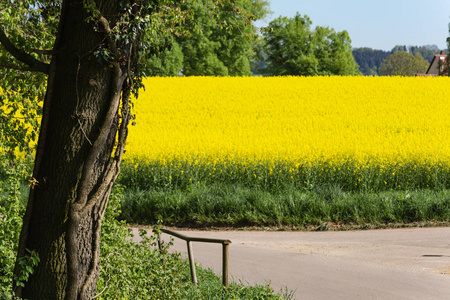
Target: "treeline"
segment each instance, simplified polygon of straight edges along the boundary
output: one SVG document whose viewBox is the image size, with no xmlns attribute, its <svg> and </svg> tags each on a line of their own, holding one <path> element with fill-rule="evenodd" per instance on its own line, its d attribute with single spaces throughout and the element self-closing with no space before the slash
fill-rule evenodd
<svg viewBox="0 0 450 300">
<path fill-rule="evenodd" d="M 253 26 L 253 22 L 266 16 L 269 12 L 269 2 L 265 0 L 237 0 L 232 12 L 227 11 L 216 15 L 211 14 L 212 7 L 216 4 L 210 0 L 200 1 L 188 0 L 180 7 L 184 11 L 189 11 L 192 16 L 189 24 L 184 25 L 189 29 L 180 34 L 176 31 L 176 27 L 162 33 L 155 30 L 148 33 L 146 38 L 152 40 L 152 49 L 146 49 L 145 72 L 147 76 L 176 76 L 180 75 L 191 76 L 252 76 L 251 61 L 254 56 L 252 43 L 258 29 Z"/>
<path fill-rule="evenodd" d="M 354 48 L 352 52 L 355 60 L 358 63 L 360 72 L 364 75 L 371 75 L 375 76 L 380 75 L 380 68 L 384 60 L 393 54 L 402 51 L 409 53 L 413 55 L 420 54 L 430 64 L 435 54 L 439 54 L 440 50 L 438 46 L 434 45 L 416 46 L 406 46 L 396 45 L 391 51 L 375 50 L 374 49 L 365 47 L 361 48 Z"/>
<path fill-rule="evenodd" d="M 255 73 L 263 75 L 273 76 L 296 75 L 308 76 L 321 75 L 359 75 L 358 66 L 352 55 L 351 40 L 347 31 L 337 32 L 333 28 L 317 26 L 312 28 L 312 20 L 306 15 L 301 16 L 298 12 L 293 18 L 283 17 L 277 18 L 270 22 L 268 28 L 263 29 L 259 44 L 256 51 L 259 55 L 259 64 L 253 69 Z"/>
<path fill-rule="evenodd" d="M 312 26 L 312 21 L 308 16 L 297 14 L 291 18 L 281 16 L 272 20 L 266 28 L 258 28 L 253 25 L 255 21 L 266 18 L 271 13 L 269 0 L 236 0 L 236 7 L 245 18 L 236 18 L 235 13 L 225 13 L 219 16 L 213 16 L 210 12 L 213 2 L 209 0 L 202 1 L 188 0 L 182 5 L 183 10 L 189 11 L 193 15 L 192 24 L 185 24 L 189 29 L 188 33 L 179 34 L 176 27 L 163 32 L 151 31 L 146 33 L 146 38 L 152 40 L 151 49 L 145 50 L 145 76 L 250 76 L 255 75 L 266 76 L 299 75 L 307 76 L 316 75 L 396 75 L 389 72 L 381 73 L 383 62 L 393 54 L 401 52 L 411 53 L 422 67 L 413 69 L 422 72 L 424 61 L 420 62 L 419 54 L 429 63 L 440 50 L 436 45 L 414 46 L 396 46 L 390 51 L 376 50 L 369 48 L 352 48 L 350 37 L 346 31 L 339 32 L 330 27 Z M 411 64 L 407 61 L 395 59 L 397 64 Z M 413 60 L 412 56 L 403 59 Z M 401 75 L 412 76 L 408 73 Z"/>
<path fill-rule="evenodd" d="M 177 31 L 151 34 L 146 37 L 152 40 L 152 48 L 147 50 L 145 72 L 147 76 L 211 76 L 294 75 L 353 75 L 360 74 L 358 66 L 353 57 L 350 37 L 346 31 L 338 32 L 329 27 L 312 26 L 312 22 L 308 16 L 297 14 L 291 18 L 281 16 L 272 20 L 267 28 L 258 28 L 254 26 L 254 21 L 265 18 L 270 12 L 268 0 L 236 0 L 236 9 L 243 10 L 246 19 L 236 17 L 234 13 L 230 14 L 226 13 L 216 18 L 209 11 L 212 4 L 209 0 L 203 1 L 186 0 L 183 9 L 190 11 L 194 15 L 195 24 L 189 24 L 190 34 L 177 35 Z"/>
</svg>

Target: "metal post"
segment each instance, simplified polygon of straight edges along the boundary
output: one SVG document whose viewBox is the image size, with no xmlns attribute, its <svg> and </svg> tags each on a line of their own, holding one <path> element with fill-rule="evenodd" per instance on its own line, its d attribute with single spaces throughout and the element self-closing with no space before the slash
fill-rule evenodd
<svg viewBox="0 0 450 300">
<path fill-rule="evenodd" d="M 160 251 L 161 253 L 162 251 L 162 244 L 161 235 L 159 232 L 157 235 L 157 239 L 158 247 Z"/>
<path fill-rule="evenodd" d="M 223 244 L 222 253 L 222 260 L 223 266 L 222 264 L 223 276 L 223 285 L 227 288 L 229 284 L 228 282 L 229 272 L 228 264 L 229 258 L 229 254 L 228 247 L 231 242 L 230 240 L 222 239 L 207 238 L 195 237 L 189 237 L 171 230 L 162 228 L 161 227 L 160 231 L 179 238 L 187 242 L 187 247 L 190 266 L 191 276 L 193 284 L 197 287 L 197 279 L 195 267 L 195 263 L 191 243 L 192 242 L 218 243 Z M 158 238 L 158 243 L 161 248 L 162 243 Z M 160 234 L 158 237 L 160 238 Z"/>
<path fill-rule="evenodd" d="M 190 241 L 187 241 L 188 256 L 189 258 L 190 268 L 192 281 L 195 287 L 196 285 L 197 287 L 197 280 L 195 267 L 195 263 L 194 259 L 193 254 L 191 243 Z"/>
<path fill-rule="evenodd" d="M 228 288 L 229 284 L 228 281 L 229 273 L 228 266 L 229 250 L 228 248 L 229 244 L 227 243 L 223 243 L 223 263 L 222 267 L 223 279 L 223 286 L 224 284 L 225 288 Z"/>
</svg>

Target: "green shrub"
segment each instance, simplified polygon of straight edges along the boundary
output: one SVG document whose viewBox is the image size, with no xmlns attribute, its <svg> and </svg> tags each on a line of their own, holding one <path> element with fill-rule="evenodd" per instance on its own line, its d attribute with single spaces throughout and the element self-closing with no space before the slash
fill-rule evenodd
<svg viewBox="0 0 450 300">
<path fill-rule="evenodd" d="M 156 239 L 153 235 L 148 237 L 146 231 L 141 231 L 140 235 L 142 240 L 140 244 L 133 243 L 131 231 L 124 222 L 117 221 L 115 217 L 120 213 L 119 207 L 122 193 L 122 186 L 115 185 L 115 191 L 111 196 L 102 227 L 101 263 L 100 274 L 97 289 L 101 295 L 101 299 L 181 299 L 181 293 L 189 283 L 189 280 L 185 265 L 177 254 L 168 253 L 167 248 L 162 253 L 156 250 Z"/>
<path fill-rule="evenodd" d="M 137 244 L 133 242 L 130 230 L 123 221 L 117 221 L 116 217 L 120 214 L 119 206 L 124 197 L 122 185 L 115 185 L 115 191 L 111 197 L 102 228 L 102 253 L 100 273 L 97 289 L 101 299 L 284 299 L 281 295 L 276 294 L 269 286 L 246 287 L 240 284 L 231 284 L 228 289 L 224 289 L 220 278 L 211 271 L 198 268 L 197 272 L 199 284 L 198 288 L 194 287 L 191 282 L 188 262 L 181 259 L 179 253 L 169 253 L 170 244 L 163 245 L 162 251 L 157 250 L 156 235 L 148 235 L 144 229 L 140 231 L 141 242 Z"/>
<path fill-rule="evenodd" d="M 231 285 L 230 289 L 224 290 L 219 278 L 210 271 L 198 269 L 200 288 L 194 288 L 191 282 L 188 263 L 180 258 L 179 254 L 168 252 L 169 245 L 164 245 L 162 253 L 156 249 L 156 239 L 154 235 L 147 235 L 145 231 L 141 231 L 142 242 L 138 244 L 132 241 L 132 236 L 130 230 L 124 222 L 117 221 L 116 217 L 120 212 L 120 203 L 123 197 L 123 187 L 116 185 L 106 212 L 102 227 L 102 238 L 100 274 L 97 287 L 97 295 L 99 299 L 193 299 L 272 299 L 281 299 L 281 297 L 273 292 L 270 287 L 245 287 L 241 285 Z M 0 182 L 0 248 L 0 299 L 13 299 L 12 279 L 23 215 L 25 210 L 24 182 L 30 165 L 18 161 L 12 162 L 0 155 L 0 168 L 5 173 Z M 19 276 L 15 278 L 18 285 L 23 285 L 40 259 L 35 252 L 30 252 L 19 261 L 20 271 Z"/>
<path fill-rule="evenodd" d="M 23 192 L 24 188 L 24 182 L 27 177 L 28 165 L 23 162 L 18 160 L 13 162 L 4 155 L 0 153 L 0 169 L 2 173 L 0 183 L 0 235 L 1 237 L 0 242 L 0 298 L 11 299 L 13 294 L 12 283 L 13 273 L 16 257 L 19 237 L 22 225 L 22 217 L 25 211 L 24 200 L 25 196 Z M 17 286 L 23 286 L 39 261 L 38 255 L 33 251 L 29 251 L 18 263 L 19 274 L 15 279 Z"/>
</svg>

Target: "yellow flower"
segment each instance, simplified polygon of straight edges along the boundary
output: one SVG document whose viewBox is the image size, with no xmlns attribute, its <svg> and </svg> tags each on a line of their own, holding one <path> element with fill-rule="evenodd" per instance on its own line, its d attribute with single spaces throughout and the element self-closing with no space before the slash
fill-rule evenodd
<svg viewBox="0 0 450 300">
<path fill-rule="evenodd" d="M 276 162 L 286 162 L 286 172 L 297 173 L 302 166 L 309 168 L 327 161 L 329 167 L 317 169 L 322 172 L 335 169 L 341 171 L 346 162 L 354 162 L 353 171 L 357 175 L 374 167 L 381 174 L 399 175 L 395 168 L 404 168 L 405 164 L 412 161 L 417 165 L 425 161 L 450 163 L 450 140 L 448 134 L 450 127 L 450 104 L 450 89 L 436 87 L 450 85 L 450 78 L 362 77 L 331 77 L 218 77 L 148 78 L 143 83 L 150 88 L 140 92 L 140 98 L 134 101 L 137 124 L 129 128 L 127 151 L 124 155 L 125 160 L 137 158 L 169 166 L 175 162 L 174 169 L 186 162 L 196 165 L 209 165 L 213 167 L 234 165 L 245 172 L 262 162 L 269 162 L 268 169 Z"/>
</svg>

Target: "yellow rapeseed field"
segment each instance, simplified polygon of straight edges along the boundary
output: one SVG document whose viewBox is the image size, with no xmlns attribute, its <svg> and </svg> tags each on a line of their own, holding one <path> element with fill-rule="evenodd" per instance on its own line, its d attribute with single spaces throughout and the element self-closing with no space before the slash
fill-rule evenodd
<svg viewBox="0 0 450 300">
<path fill-rule="evenodd" d="M 364 77 L 337 77 L 271 77 L 225 78 L 203 77 L 171 78 L 149 78 L 145 80 L 146 91 L 141 91 L 139 99 L 134 101 L 136 118 L 136 125 L 130 127 L 125 159 L 142 159 L 153 162 L 188 161 L 212 162 L 223 161 L 256 162 L 285 161 L 306 164 L 313 164 L 318 161 L 336 162 L 349 159 L 364 164 L 401 164 L 409 161 L 450 162 L 450 78 Z"/>
</svg>

